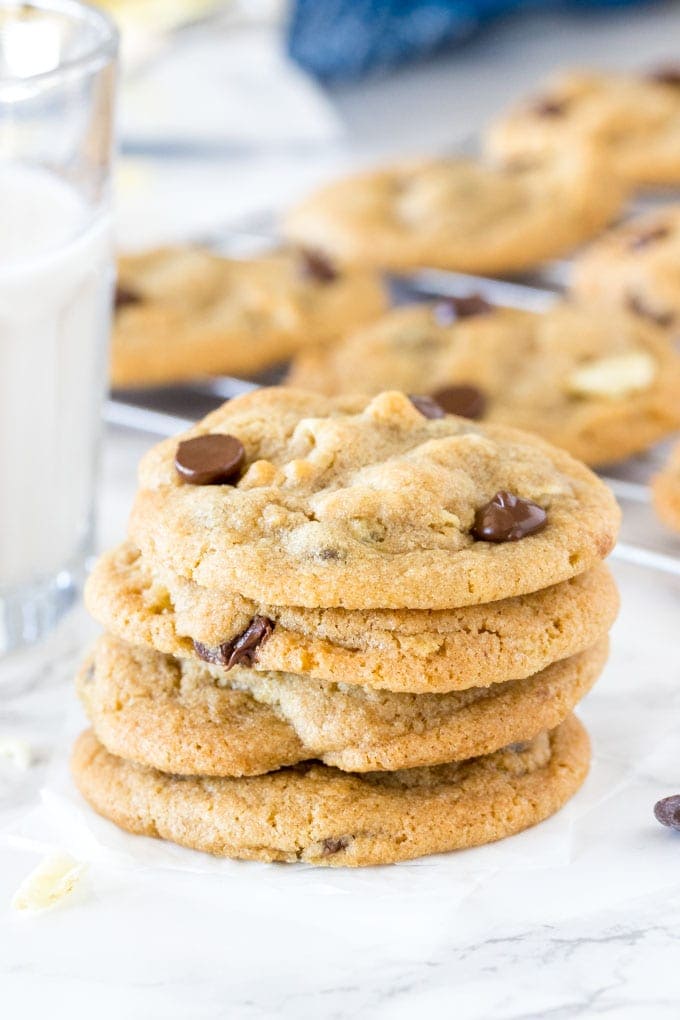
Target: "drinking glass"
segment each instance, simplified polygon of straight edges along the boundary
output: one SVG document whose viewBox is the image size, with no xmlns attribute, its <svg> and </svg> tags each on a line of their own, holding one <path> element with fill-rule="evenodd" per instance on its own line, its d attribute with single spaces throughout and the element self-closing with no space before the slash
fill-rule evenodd
<svg viewBox="0 0 680 1020">
<path fill-rule="evenodd" d="M 0 1 L 0 655 L 22 645 L 34 643 L 50 630 L 76 597 L 93 541 L 95 481 L 114 277 L 110 193 L 118 33 L 104 13 L 73 0 Z"/>
</svg>

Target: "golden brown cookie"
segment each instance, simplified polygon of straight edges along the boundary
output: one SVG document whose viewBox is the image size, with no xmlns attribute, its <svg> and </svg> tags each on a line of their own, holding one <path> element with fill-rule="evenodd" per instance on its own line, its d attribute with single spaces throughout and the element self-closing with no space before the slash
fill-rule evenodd
<svg viewBox="0 0 680 1020">
<path fill-rule="evenodd" d="M 112 344 L 111 378 L 114 386 L 144 386 L 168 383 L 210 374 L 253 373 L 285 359 L 308 343 L 335 341 L 348 330 L 377 317 L 386 307 L 386 294 L 379 278 L 369 272 L 336 269 L 328 260 L 312 253 L 288 251 L 244 260 L 223 257 L 199 248 L 163 248 L 121 258 Z"/>
<path fill-rule="evenodd" d="M 633 184 L 680 184 L 680 74 L 677 69 L 661 70 L 644 75 L 574 70 L 560 75 L 549 81 L 535 95 L 499 119 L 491 128 L 487 137 L 487 150 L 498 159 L 534 158 L 547 153 L 566 152 L 587 142 L 609 163 L 609 170 L 603 183 L 605 189 L 615 176 Z"/>
<path fill-rule="evenodd" d="M 179 778 L 123 761 L 107 752 L 89 730 L 76 741 L 71 766 L 77 786 L 95 810 L 129 832 L 158 837 L 219 856 L 268 861 L 299 861 L 328 866 L 357 866 L 389 863 L 495 841 L 534 825 L 553 814 L 578 790 L 588 771 L 590 753 L 587 733 L 573 715 L 556 729 L 527 743 L 461 763 L 393 772 L 352 774 L 312 762 L 261 776 L 241 778 Z"/>
<path fill-rule="evenodd" d="M 661 520 L 671 528 L 680 532 L 680 444 L 677 444 L 673 449 L 666 465 L 652 480 L 652 491 L 654 506 Z"/>
<path fill-rule="evenodd" d="M 618 610 L 618 594 L 610 572 L 603 564 L 548 589 L 487 604 L 451 610 L 392 610 L 350 611 L 339 609 L 311 610 L 259 604 L 235 595 L 211 591 L 175 576 L 154 574 L 134 547 L 125 544 L 101 556 L 86 586 L 86 602 L 91 613 L 105 628 L 128 643 L 147 645 L 177 657 L 220 659 L 219 649 L 230 646 L 257 616 L 272 620 L 273 630 L 253 655 L 252 666 L 259 671 L 282 671 L 324 680 L 393 691 L 446 692 L 529 676 L 553 662 L 589 648 L 610 629 Z"/>
<path fill-rule="evenodd" d="M 608 232 L 586 249 L 574 264 L 571 289 L 576 298 L 601 306 L 624 307 L 634 315 L 665 330 L 676 331 L 680 323 L 680 205 L 666 205 L 635 218 Z"/>
<path fill-rule="evenodd" d="M 603 184 L 604 167 L 599 157 L 589 149 L 576 146 L 555 156 L 505 164 L 458 158 L 440 158 L 402 163 L 348 177 L 320 189 L 287 214 L 283 231 L 290 240 L 321 249 L 342 262 L 402 270 L 425 266 L 475 273 L 517 272 L 569 250 L 606 226 L 618 213 L 626 196 L 624 186 L 615 179 Z"/>
<path fill-rule="evenodd" d="M 166 440 L 147 453 L 140 467 L 140 488 L 130 520 L 130 536 L 148 561 L 213 590 L 228 590 L 268 604 L 318 607 L 436 609 L 478 604 L 535 591 L 585 572 L 608 554 L 614 544 L 620 513 L 611 492 L 585 466 L 534 436 L 499 426 L 482 425 L 416 405 L 401 393 L 389 392 L 373 397 L 330 398 L 283 387 L 259 390 L 229 402 L 178 439 Z M 226 484 L 189 484 L 175 464 L 198 445 L 201 479 L 208 478 L 212 447 L 235 446 L 223 436 L 237 437 L 245 457 L 235 473 L 231 460 Z"/>
<path fill-rule="evenodd" d="M 589 650 L 554 664 L 529 678 L 447 694 L 402 694 L 313 680 L 287 673 L 261 672 L 238 666 L 228 672 L 190 660 L 182 660 L 104 636 L 78 677 L 78 690 L 98 740 L 114 755 L 176 775 L 238 776 L 259 774 L 314 758 L 345 771 L 393 770 L 453 762 L 490 753 L 512 742 L 525 741 L 561 723 L 592 686 L 606 663 L 608 643 L 605 637 Z"/>
<path fill-rule="evenodd" d="M 431 394 L 446 409 L 494 424 L 511 425 L 537 433 L 590 465 L 612 462 L 642 451 L 680 427 L 680 356 L 671 348 L 664 333 L 646 319 L 631 313 L 562 301 L 543 314 L 491 308 L 478 301 L 477 313 L 455 318 L 455 302 L 443 301 L 433 306 L 419 305 L 396 309 L 332 347 L 299 354 L 288 377 L 288 384 L 331 395 L 354 392 L 359 384 L 367 394 L 394 388 L 408 393 Z"/>
</svg>

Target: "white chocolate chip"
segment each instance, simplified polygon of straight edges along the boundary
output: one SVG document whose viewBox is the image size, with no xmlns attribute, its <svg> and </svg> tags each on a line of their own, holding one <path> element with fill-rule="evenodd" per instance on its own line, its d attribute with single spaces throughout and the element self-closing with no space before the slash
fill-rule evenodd
<svg viewBox="0 0 680 1020">
<path fill-rule="evenodd" d="M 645 351 L 632 351 L 628 353 L 609 357 L 590 362 L 572 372 L 567 381 L 569 392 L 580 396 L 603 397 L 611 399 L 621 399 L 633 393 L 644 390 L 650 386 L 655 377 L 657 369 L 655 360 Z"/>
<path fill-rule="evenodd" d="M 31 746 L 27 741 L 16 738 L 6 737 L 0 736 L 0 758 L 7 759 L 18 769 L 25 771 L 29 769 L 33 761 L 33 754 Z"/>
<path fill-rule="evenodd" d="M 43 860 L 24 880 L 13 897 L 12 906 L 17 911 L 34 913 L 50 910 L 70 896 L 86 870 L 86 865 L 65 854 L 55 854 Z"/>
</svg>

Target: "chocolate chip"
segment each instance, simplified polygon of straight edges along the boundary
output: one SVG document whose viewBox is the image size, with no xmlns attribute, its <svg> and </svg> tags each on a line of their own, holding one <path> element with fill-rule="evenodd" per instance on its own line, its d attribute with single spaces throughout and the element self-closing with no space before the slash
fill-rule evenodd
<svg viewBox="0 0 680 1020">
<path fill-rule="evenodd" d="M 476 511 L 471 534 L 480 541 L 499 543 L 518 540 L 539 531 L 546 525 L 547 519 L 546 511 L 536 503 L 521 498 L 508 491 L 498 491 L 490 502 Z"/>
<path fill-rule="evenodd" d="M 659 822 L 664 825 L 680 831 L 680 795 L 672 795 L 658 801 L 654 806 L 654 815 Z"/>
<path fill-rule="evenodd" d="M 143 300 L 142 296 L 132 288 L 119 283 L 116 286 L 114 300 L 114 309 L 117 311 L 124 307 L 141 304 Z"/>
<path fill-rule="evenodd" d="M 346 835 L 341 837 L 328 837 L 322 841 L 322 855 L 324 857 L 333 855 L 347 848 L 351 841 L 351 837 Z"/>
<path fill-rule="evenodd" d="M 437 323 L 442 326 L 447 326 L 458 320 L 488 314 L 494 310 L 494 306 L 489 303 L 479 294 L 472 294 L 465 297 L 446 297 L 437 302 L 433 310 L 434 317 Z"/>
<path fill-rule="evenodd" d="M 196 485 L 223 484 L 233 482 L 239 473 L 245 458 L 245 451 L 243 445 L 236 437 L 226 434 L 208 434 L 180 442 L 175 457 L 175 469 L 185 482 Z"/>
<path fill-rule="evenodd" d="M 470 384 L 458 384 L 438 389 L 431 394 L 432 398 L 447 414 L 453 414 L 473 419 L 478 419 L 482 417 L 486 408 L 486 398 L 483 392 L 475 386 Z"/>
<path fill-rule="evenodd" d="M 194 648 L 199 657 L 204 661 L 230 669 L 236 665 L 252 665 L 255 660 L 257 651 L 272 633 L 275 625 L 273 621 L 265 617 L 256 615 L 245 630 L 237 637 L 230 642 L 226 642 L 216 647 L 207 646 L 197 641 L 193 642 Z"/>
<path fill-rule="evenodd" d="M 533 104 L 531 108 L 532 112 L 541 117 L 559 117 L 563 116 L 567 109 L 568 104 L 566 100 L 561 100 L 547 96 L 538 98 Z"/>
<path fill-rule="evenodd" d="M 316 250 L 306 249 L 301 249 L 299 253 L 300 264 L 302 275 L 318 283 L 330 283 L 335 281 L 339 276 L 337 269 L 329 258 L 324 254 Z"/>
<path fill-rule="evenodd" d="M 629 246 L 630 250 L 638 250 L 644 248 L 657 241 L 666 238 L 670 233 L 670 228 L 666 225 L 660 224 L 642 231 L 633 236 L 629 242 Z"/>
<path fill-rule="evenodd" d="M 331 547 L 323 547 L 317 554 L 319 559 L 326 562 L 331 561 L 337 561 L 345 557 L 343 557 L 338 549 Z"/>
<path fill-rule="evenodd" d="M 413 406 L 427 419 L 438 419 L 444 417 L 446 413 L 442 407 L 431 397 L 424 395 L 417 395 L 409 394 L 408 397 Z"/>
<path fill-rule="evenodd" d="M 627 307 L 635 314 L 650 321 L 663 328 L 667 328 L 671 326 L 675 317 L 672 312 L 658 312 L 653 310 L 637 295 L 633 294 L 629 294 L 627 298 Z"/>
<path fill-rule="evenodd" d="M 647 76 L 649 80 L 659 83 L 679 87 L 680 85 L 680 65 L 676 64 L 667 64 L 660 67 L 649 72 Z"/>
</svg>

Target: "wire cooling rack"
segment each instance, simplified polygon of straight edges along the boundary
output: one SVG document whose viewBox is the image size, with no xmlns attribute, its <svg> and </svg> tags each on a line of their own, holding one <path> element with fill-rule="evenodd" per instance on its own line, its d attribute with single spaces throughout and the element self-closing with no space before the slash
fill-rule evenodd
<svg viewBox="0 0 680 1020">
<path fill-rule="evenodd" d="M 285 373 L 283 367 L 255 378 L 220 376 L 164 388 L 115 391 L 106 403 L 104 413 L 107 424 L 165 437 L 184 430 L 197 419 L 224 401 L 263 385 L 279 382 Z M 623 510 L 623 522 L 620 539 L 612 555 L 616 559 L 680 577 L 680 538 L 664 528 L 655 515 L 651 503 L 649 480 L 665 461 L 671 443 L 661 443 L 646 453 L 597 472 L 615 494 Z M 552 261 L 533 274 L 519 279 L 493 278 L 425 268 L 402 276 L 388 278 L 394 304 L 428 298 L 479 294 L 490 303 L 535 312 L 545 311 L 559 296 L 569 277 L 571 264 L 567 261 Z M 275 243 L 275 217 L 271 214 L 264 214 L 235 228 L 219 232 L 201 241 L 225 254 L 241 256 L 270 247 Z M 629 216 L 648 210 L 671 196 L 664 194 L 645 197 L 631 205 Z"/>
</svg>

